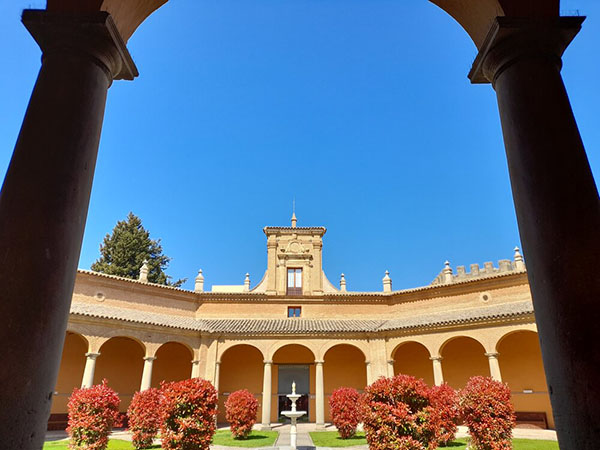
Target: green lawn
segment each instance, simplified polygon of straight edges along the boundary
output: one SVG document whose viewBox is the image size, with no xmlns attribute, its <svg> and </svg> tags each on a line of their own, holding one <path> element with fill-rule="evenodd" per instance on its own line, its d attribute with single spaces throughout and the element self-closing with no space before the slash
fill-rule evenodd
<svg viewBox="0 0 600 450">
<path fill-rule="evenodd" d="M 253 448 L 256 447 L 273 446 L 278 434 L 276 431 L 252 431 L 248 439 L 244 440 L 233 439 L 229 430 L 218 430 L 214 437 L 213 442 L 216 445 Z M 309 433 L 315 445 L 325 447 L 344 447 L 360 445 L 366 445 L 366 440 L 363 433 L 358 433 L 352 438 L 345 440 L 339 438 L 338 432 L 332 431 Z M 513 450 L 559 450 L 558 443 L 554 441 L 519 439 L 513 439 Z M 108 450 L 134 450 L 130 442 L 115 439 L 109 441 Z M 68 441 L 45 442 L 43 450 L 68 450 Z M 450 450 L 461 450 L 466 449 L 466 438 L 461 438 L 451 443 L 447 448 Z M 159 444 L 150 448 L 156 449 L 160 449 Z"/>
<path fill-rule="evenodd" d="M 351 439 L 344 440 L 340 438 L 337 432 L 333 431 L 327 431 L 323 432 L 309 432 L 315 446 L 332 447 L 344 447 L 360 445 L 366 445 L 367 443 L 363 433 L 359 433 Z M 513 450 L 559 450 L 558 443 L 554 441 L 535 440 L 523 439 L 513 439 Z M 463 438 L 450 443 L 448 450 L 461 450 L 466 449 L 466 445 L 467 439 Z"/>
<path fill-rule="evenodd" d="M 340 438 L 337 431 L 324 431 L 322 432 L 309 432 L 310 436 L 315 446 L 330 447 L 344 447 L 360 445 L 366 445 L 367 443 L 364 433 L 360 432 L 351 438 L 345 440 Z"/>
<path fill-rule="evenodd" d="M 252 431 L 247 439 L 235 439 L 229 430 L 218 430 L 213 439 L 213 444 L 218 445 L 238 447 L 247 447 L 251 448 L 256 447 L 273 446 L 278 436 L 278 432 L 274 431 Z"/>
</svg>

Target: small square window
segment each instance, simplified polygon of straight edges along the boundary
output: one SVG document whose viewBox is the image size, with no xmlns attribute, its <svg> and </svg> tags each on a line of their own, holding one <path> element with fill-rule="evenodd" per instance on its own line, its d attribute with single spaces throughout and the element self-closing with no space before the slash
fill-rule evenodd
<svg viewBox="0 0 600 450">
<path fill-rule="evenodd" d="M 301 315 L 301 307 L 297 306 L 292 306 L 288 307 L 288 318 L 296 317 L 300 317 Z"/>
</svg>

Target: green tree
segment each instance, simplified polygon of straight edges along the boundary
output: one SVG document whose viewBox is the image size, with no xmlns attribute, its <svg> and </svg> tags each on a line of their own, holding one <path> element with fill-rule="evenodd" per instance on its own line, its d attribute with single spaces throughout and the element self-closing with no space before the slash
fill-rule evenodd
<svg viewBox="0 0 600 450">
<path fill-rule="evenodd" d="M 138 279 L 141 267 L 146 259 L 149 268 L 148 277 L 148 282 L 180 287 L 187 279 L 182 279 L 172 282 L 170 276 L 166 275 L 165 271 L 171 259 L 162 253 L 162 247 L 159 240 L 152 240 L 148 231 L 143 227 L 141 219 L 130 212 L 126 220 L 118 221 L 111 234 L 106 235 L 100 247 L 101 257 L 91 265 L 91 270 L 132 279 Z"/>
</svg>

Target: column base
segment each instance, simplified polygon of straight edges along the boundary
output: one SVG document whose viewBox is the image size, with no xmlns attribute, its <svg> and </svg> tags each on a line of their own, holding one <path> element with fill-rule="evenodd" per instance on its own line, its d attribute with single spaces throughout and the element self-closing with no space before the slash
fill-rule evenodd
<svg viewBox="0 0 600 450">
<path fill-rule="evenodd" d="M 322 431 L 326 430 L 326 425 L 323 423 L 316 423 L 315 425 L 315 429 L 318 431 Z"/>
<path fill-rule="evenodd" d="M 260 429 L 260 431 L 271 431 L 272 429 L 271 425 L 269 424 L 261 424 Z"/>
</svg>

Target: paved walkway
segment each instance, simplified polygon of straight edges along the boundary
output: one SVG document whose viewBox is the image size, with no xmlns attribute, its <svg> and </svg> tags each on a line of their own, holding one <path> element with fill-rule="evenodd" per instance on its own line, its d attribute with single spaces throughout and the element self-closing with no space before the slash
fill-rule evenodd
<svg viewBox="0 0 600 450">
<path fill-rule="evenodd" d="M 309 432 L 317 430 L 315 424 L 303 423 L 298 425 L 297 446 L 298 450 L 340 450 L 339 448 L 319 447 L 315 447 L 310 437 Z M 547 430 L 523 428 L 517 428 L 513 430 L 513 437 L 518 438 L 557 441 L 556 432 L 552 430 Z M 273 430 L 280 433 L 273 447 L 258 447 L 262 450 L 290 450 L 290 424 L 272 424 Z M 46 434 L 46 441 L 53 441 L 67 439 L 67 434 L 63 431 L 48 431 Z M 131 441 L 131 434 L 123 430 L 118 430 L 111 432 L 111 438 Z M 237 450 L 242 448 L 225 446 L 211 445 L 211 450 Z M 459 426 L 457 436 L 459 438 L 468 436 L 467 427 Z M 368 445 L 358 445 L 360 446 L 345 447 L 343 450 L 368 450 Z M 328 431 L 336 431 L 335 427 L 330 425 L 325 429 Z M 219 426 L 219 429 L 228 429 L 228 426 Z M 161 442 L 156 441 L 157 444 Z"/>
</svg>

